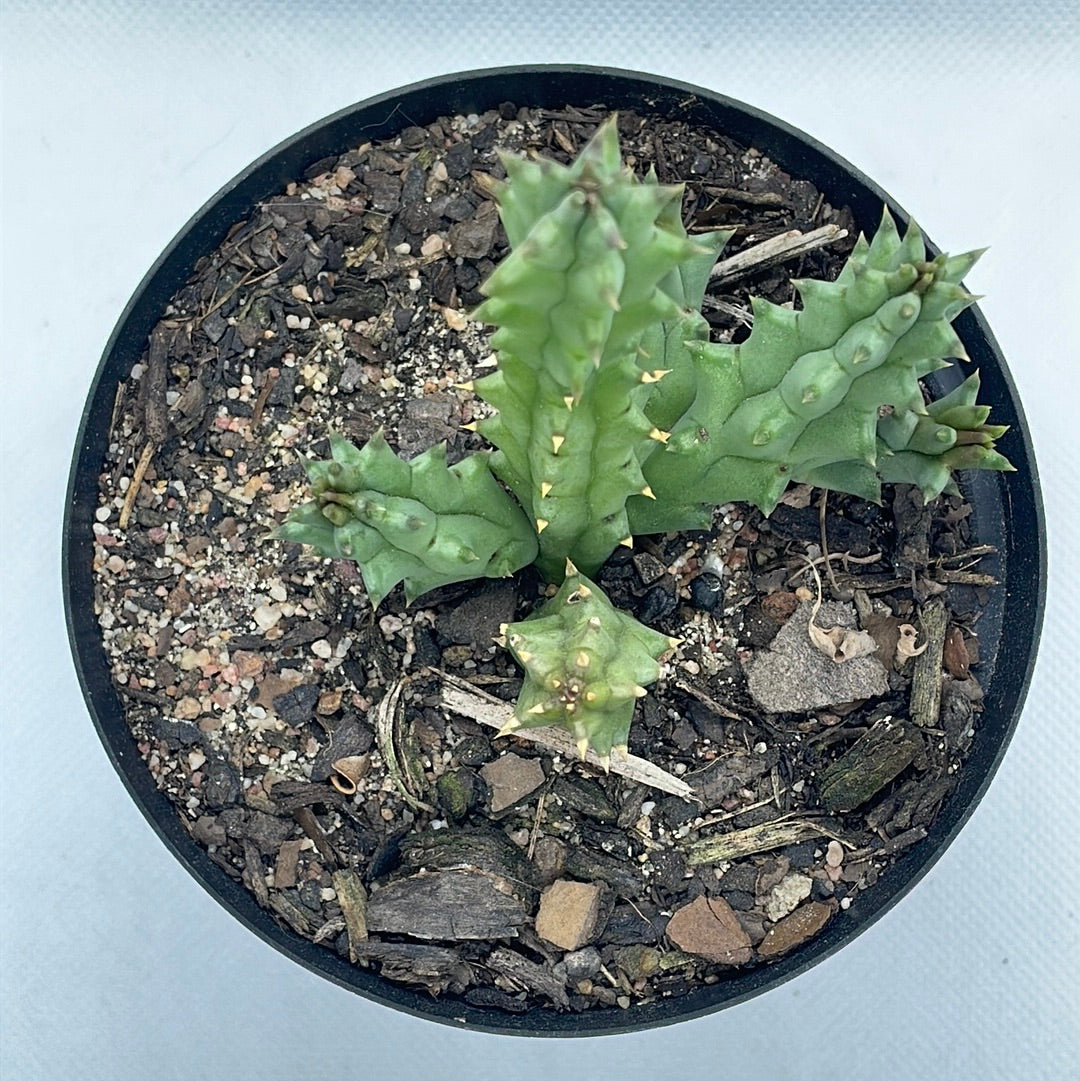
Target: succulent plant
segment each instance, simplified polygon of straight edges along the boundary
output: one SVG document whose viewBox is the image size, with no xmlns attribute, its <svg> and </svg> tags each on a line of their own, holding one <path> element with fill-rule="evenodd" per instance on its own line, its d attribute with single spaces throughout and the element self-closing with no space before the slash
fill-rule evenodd
<svg viewBox="0 0 1080 1081">
<path fill-rule="evenodd" d="M 502 730 L 505 735 L 524 727 L 561 725 L 575 736 L 582 758 L 589 747 L 605 760 L 613 749 L 625 751 L 635 703 L 661 674 L 660 657 L 679 642 L 641 624 L 626 613 L 615 608 L 599 588 L 567 560 L 563 584 L 540 610 L 526 620 L 504 626 L 501 639 L 525 670 L 525 681 L 512 719 Z"/>
<path fill-rule="evenodd" d="M 277 532 L 281 539 L 312 545 L 325 556 L 357 560 L 372 606 L 376 607 L 396 584 L 403 581 L 407 602 L 435 587 L 475 578 L 507 576 L 534 560 L 537 548 L 535 534 L 524 514 L 492 476 L 482 455 L 473 455 L 449 467 L 443 443 L 406 462 L 393 453 L 380 429 L 360 450 L 338 435 L 330 435 L 332 460 L 309 462 L 306 467 L 314 499 L 295 509 Z"/>
<path fill-rule="evenodd" d="M 447 467 L 444 444 L 406 463 L 392 453 L 380 431 L 362 450 L 331 436 L 332 461 L 307 465 L 314 499 L 294 511 L 279 535 L 359 562 L 373 606 L 402 580 L 407 601 L 440 584 L 511 573 L 535 559 L 543 576 L 561 587 L 533 616 L 505 627 L 501 640 L 525 669 L 525 682 L 510 730 L 558 723 L 603 757 L 626 743 L 635 701 L 661 673 L 659 658 L 676 642 L 615 608 L 590 578 L 619 544 L 633 544 L 633 534 L 707 527 L 716 504 L 743 499 L 770 513 L 790 481 L 807 482 L 878 500 L 882 481 L 912 482 L 930 498 L 951 487 L 954 469 L 1011 469 L 993 443 L 1006 429 L 988 423 L 988 407 L 977 405 L 977 372 L 936 402 L 925 402 L 919 379 L 966 354 L 950 322 L 975 299 L 959 283 L 981 253 L 927 259 L 922 235 L 913 224 L 901 237 L 887 209 L 872 241 L 860 238 L 836 282 L 798 280 L 799 311 L 754 299 L 752 332 L 742 344 L 712 343 L 700 308 L 710 272 L 729 233 L 688 236 L 681 220 L 681 186 L 637 179 L 621 162 L 615 118 L 605 122 L 571 165 L 504 157 L 508 179 L 495 194 L 512 252 L 488 278 L 476 317 L 493 325 L 498 367 L 473 388 L 496 411 L 472 426 L 497 448 Z M 517 495 L 518 506 L 494 477 Z"/>
</svg>

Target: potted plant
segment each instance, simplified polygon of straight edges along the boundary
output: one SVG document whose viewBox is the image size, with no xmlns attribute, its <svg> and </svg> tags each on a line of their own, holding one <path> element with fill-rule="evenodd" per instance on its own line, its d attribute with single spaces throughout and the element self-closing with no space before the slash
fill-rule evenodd
<svg viewBox="0 0 1080 1081">
<path fill-rule="evenodd" d="M 65 553 L 71 634 L 86 695 L 109 752 L 140 806 L 192 872 L 250 927 L 316 971 L 390 1005 L 478 1028 L 525 1033 L 599 1033 L 680 1019 L 738 1001 L 797 973 L 851 938 L 916 882 L 972 810 L 1003 752 L 1023 698 L 1041 611 L 1041 517 L 1030 449 L 1005 366 L 960 281 L 977 256 L 938 256 L 888 197 L 821 147 L 748 108 L 679 84 L 583 69 L 483 72 L 415 86 L 328 119 L 259 161 L 198 216 L 153 269 L 118 326 L 92 391 L 72 477 Z M 695 196 L 688 212 L 650 115 L 707 132 L 681 166 Z M 794 193 L 806 204 L 797 299 L 792 290 L 790 229 L 758 246 Z M 546 143 L 566 164 L 495 154 L 539 129 L 519 106 L 546 107 Z M 725 243 L 750 279 L 717 291 Z M 812 688 L 840 679 L 823 694 L 776 696 L 780 673 Z M 496 206 L 510 250 L 501 260 Z M 783 272 L 760 262 L 779 250 Z"/>
</svg>

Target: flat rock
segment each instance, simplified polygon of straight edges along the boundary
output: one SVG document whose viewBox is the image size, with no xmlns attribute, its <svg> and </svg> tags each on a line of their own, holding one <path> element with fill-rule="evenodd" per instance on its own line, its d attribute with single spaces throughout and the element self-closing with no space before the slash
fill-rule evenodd
<svg viewBox="0 0 1080 1081">
<path fill-rule="evenodd" d="M 479 772 L 491 791 L 491 812 L 497 813 L 510 807 L 537 789 L 546 779 L 539 759 L 523 758 L 512 752 L 508 752 L 482 768 Z"/>
<path fill-rule="evenodd" d="M 511 580 L 496 580 L 481 586 L 438 619 L 438 631 L 453 644 L 489 646 L 493 638 L 499 634 L 502 624 L 514 621 L 517 600 L 516 587 Z"/>
<path fill-rule="evenodd" d="M 769 648 L 758 653 L 748 666 L 748 682 L 750 693 L 761 708 L 771 713 L 799 713 L 885 694 L 888 690 L 887 672 L 880 661 L 872 654 L 837 663 L 820 651 L 809 638 L 808 627 L 813 606 L 811 602 L 803 602 L 773 640 Z M 815 625 L 826 630 L 835 627 L 856 628 L 856 614 L 853 605 L 836 602 L 825 602 L 815 617 Z"/>
<path fill-rule="evenodd" d="M 779 956 L 809 940 L 825 926 L 833 912 L 832 906 L 818 901 L 810 901 L 783 918 L 772 927 L 766 934 L 758 949 L 760 956 L 768 958 Z"/>
<path fill-rule="evenodd" d="M 681 950 L 716 963 L 736 965 L 747 963 L 752 957 L 751 941 L 730 905 L 721 898 L 699 897 L 675 911 L 668 924 L 666 933 L 669 940 Z"/>
<path fill-rule="evenodd" d="M 597 883 L 585 883 L 560 878 L 543 891 L 536 920 L 536 931 L 541 938 L 563 950 L 574 951 L 585 945 L 594 932 L 600 915 L 602 889 Z"/>
</svg>

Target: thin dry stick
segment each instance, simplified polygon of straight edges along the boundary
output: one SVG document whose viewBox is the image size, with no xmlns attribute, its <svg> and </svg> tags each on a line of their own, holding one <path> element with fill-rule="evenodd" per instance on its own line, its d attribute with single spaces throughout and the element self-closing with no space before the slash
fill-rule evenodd
<svg viewBox="0 0 1080 1081">
<path fill-rule="evenodd" d="M 501 729 L 514 715 L 512 707 L 498 699 L 479 691 L 466 682 L 443 672 L 439 672 L 444 682 L 441 697 L 444 708 L 497 730 Z M 609 770 L 638 782 L 695 802 L 700 802 L 688 783 L 645 760 L 629 754 L 623 754 L 613 751 L 607 764 Z M 539 744 L 570 759 L 578 759 L 577 743 L 568 732 L 556 727 L 520 728 L 513 732 L 513 738 Z M 604 769 L 606 764 L 593 750 L 586 752 L 585 761 L 597 768 Z"/>
<path fill-rule="evenodd" d="M 133 509 L 137 493 L 143 481 L 153 455 L 154 449 L 154 441 L 148 441 L 144 448 L 138 461 L 119 516 L 118 525 L 121 530 L 126 529 Z"/>
<path fill-rule="evenodd" d="M 828 544 L 826 520 L 828 489 L 823 489 L 821 495 L 819 506 L 819 528 L 821 544 L 822 556 L 827 574 L 834 596 L 840 599 L 850 599 L 851 595 L 850 591 L 841 590 L 837 582 L 833 569 Z"/>
<path fill-rule="evenodd" d="M 806 233 L 794 229 L 746 249 L 718 262 L 710 273 L 710 281 L 726 282 L 743 276 L 751 270 L 759 269 L 794 258 L 816 249 L 836 242 L 847 236 L 847 231 L 832 223 Z"/>
</svg>

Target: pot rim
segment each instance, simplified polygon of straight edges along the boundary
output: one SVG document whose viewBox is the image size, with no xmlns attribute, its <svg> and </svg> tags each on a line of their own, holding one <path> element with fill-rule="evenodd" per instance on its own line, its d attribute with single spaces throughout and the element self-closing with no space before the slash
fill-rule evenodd
<svg viewBox="0 0 1080 1081">
<path fill-rule="evenodd" d="M 598 1008 L 578 1014 L 536 1010 L 518 1014 L 441 999 L 395 984 L 278 925 L 246 889 L 229 877 L 188 834 L 170 801 L 157 790 L 135 746 L 109 672 L 93 609 L 93 528 L 98 472 L 105 448 L 101 431 L 111 414 L 115 384 L 140 356 L 150 329 L 199 256 L 213 249 L 233 224 L 247 216 L 258 199 L 279 191 L 314 161 L 345 150 L 362 138 L 379 138 L 437 116 L 485 110 L 506 99 L 530 105 L 574 102 L 682 113 L 689 121 L 705 119 L 743 144 L 757 146 L 789 173 L 812 180 L 834 205 L 850 205 L 861 227 L 872 229 L 886 204 L 902 227 L 910 218 L 900 205 L 860 171 L 811 136 L 757 108 L 691 84 L 645 73 L 587 65 L 541 64 L 478 69 L 429 78 L 374 96 L 315 122 L 256 159 L 203 204 L 167 246 L 138 285 L 109 338 L 87 395 L 69 476 L 63 524 L 62 567 L 65 611 L 72 656 L 87 706 L 109 758 L 142 815 L 200 885 L 256 935 L 308 969 L 368 999 L 430 1020 L 491 1033 L 534 1036 L 580 1036 L 628 1032 L 694 1018 L 743 1002 L 810 969 L 877 921 L 923 877 L 958 833 L 987 789 L 1016 727 L 1032 673 L 1045 602 L 1046 574 L 1045 520 L 1030 434 L 1008 367 L 981 312 L 973 305 L 955 325 L 983 379 L 984 391 L 998 418 L 1012 427 L 1000 444 L 1018 473 L 977 475 L 964 490 L 989 506 L 986 525 L 1003 529 L 1004 546 L 995 561 L 1001 579 L 990 621 L 1020 638 L 995 658 L 979 735 L 966 760 L 959 784 L 921 842 L 909 849 L 842 919 L 833 920 L 815 939 L 776 961 L 741 971 L 686 996 L 622 1010 Z"/>
</svg>

